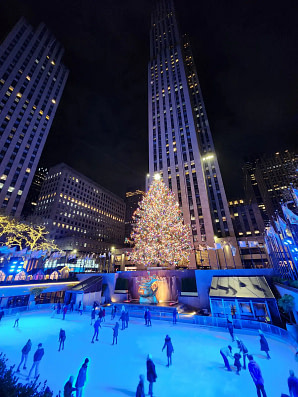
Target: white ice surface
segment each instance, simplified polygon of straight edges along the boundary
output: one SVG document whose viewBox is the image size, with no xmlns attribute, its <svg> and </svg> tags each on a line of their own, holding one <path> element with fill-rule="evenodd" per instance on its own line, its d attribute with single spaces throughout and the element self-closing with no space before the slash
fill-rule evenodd
<svg viewBox="0 0 298 397">
<path fill-rule="evenodd" d="M 141 319 L 131 318 L 128 329 L 119 332 L 118 345 L 112 346 L 112 328 L 116 319 L 111 322 L 109 314 L 99 333 L 99 342 L 91 343 L 94 328 L 90 326 L 90 314 L 68 313 L 65 320 L 50 317 L 50 312 L 42 311 L 38 312 L 27 312 L 21 317 L 19 328 L 13 328 L 14 317 L 4 317 L 0 324 L 0 350 L 6 354 L 10 364 L 18 364 L 21 357 L 21 349 L 30 337 L 33 344 L 27 364 L 27 371 L 21 372 L 20 380 L 25 383 L 25 376 L 31 368 L 34 353 L 39 342 L 43 343 L 45 354 L 40 365 L 40 381 L 48 380 L 48 384 L 55 394 L 60 390 L 63 397 L 63 387 L 70 375 L 76 376 L 86 356 L 90 359 L 85 389 L 82 397 L 123 396 L 134 397 L 140 373 L 146 375 L 146 357 L 148 353 L 152 354 L 158 378 L 154 386 L 154 396 L 159 397 L 216 397 L 256 397 L 255 387 L 248 371 L 242 370 L 240 376 L 235 375 L 235 368 L 230 373 L 225 370 L 222 358 L 219 353 L 220 348 L 232 343 L 228 332 L 202 328 L 194 325 L 178 324 L 174 326 L 169 322 L 152 320 L 152 327 L 146 327 Z M 259 350 L 259 339 L 256 334 L 242 333 L 238 336 L 243 340 L 261 368 L 265 382 L 265 387 L 268 397 L 280 397 L 282 393 L 288 393 L 287 382 L 289 369 L 293 369 L 298 373 L 297 364 L 294 359 L 295 349 L 286 342 L 266 336 L 270 347 L 271 360 L 267 360 L 264 353 Z M 172 367 L 167 368 L 166 353 L 161 351 L 166 333 L 172 338 L 174 350 Z M 66 330 L 65 350 L 58 353 L 58 336 L 61 326 Z M 146 381 L 144 392 L 148 393 L 148 382 Z M 238 351 L 234 342 L 232 344 L 234 352 Z"/>
</svg>

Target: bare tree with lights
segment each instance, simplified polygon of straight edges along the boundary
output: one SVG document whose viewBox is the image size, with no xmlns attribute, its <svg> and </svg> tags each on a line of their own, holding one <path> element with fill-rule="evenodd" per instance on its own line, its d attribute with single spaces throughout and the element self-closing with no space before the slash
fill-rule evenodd
<svg viewBox="0 0 298 397">
<path fill-rule="evenodd" d="M 135 222 L 131 236 L 135 244 L 131 256 L 132 261 L 136 264 L 148 266 L 160 266 L 173 267 L 181 263 L 189 262 L 189 257 L 192 250 L 190 226 L 183 223 L 183 218 L 177 202 L 174 195 L 161 180 L 158 173 L 154 179 L 148 191 L 141 202 L 133 217 Z"/>
</svg>

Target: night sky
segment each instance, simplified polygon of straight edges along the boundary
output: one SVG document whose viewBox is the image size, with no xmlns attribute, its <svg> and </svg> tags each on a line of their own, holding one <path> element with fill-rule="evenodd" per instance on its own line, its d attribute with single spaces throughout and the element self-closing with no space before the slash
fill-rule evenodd
<svg viewBox="0 0 298 397">
<path fill-rule="evenodd" d="M 11 0 L 0 2 L 0 36 L 1 42 L 22 14 L 36 27 L 42 20 L 65 47 L 64 63 L 71 71 L 41 158 L 40 165 L 51 166 L 63 161 L 110 190 L 122 196 L 127 190 L 143 187 L 148 167 L 147 106 L 147 66 L 149 58 L 149 38 L 150 14 L 154 2 L 147 0 L 43 0 Z M 189 33 L 213 137 L 228 198 L 235 198 L 242 194 L 242 177 L 241 168 L 245 156 L 257 153 L 272 153 L 284 149 L 297 150 L 298 112 L 298 5 L 295 1 L 279 2 L 252 0 L 248 1 L 198 0 L 176 0 L 176 10 L 182 33 Z"/>
</svg>

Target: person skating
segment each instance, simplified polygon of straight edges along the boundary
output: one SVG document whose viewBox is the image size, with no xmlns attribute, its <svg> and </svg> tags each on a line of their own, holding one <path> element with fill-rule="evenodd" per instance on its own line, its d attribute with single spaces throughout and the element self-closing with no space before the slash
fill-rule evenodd
<svg viewBox="0 0 298 397">
<path fill-rule="evenodd" d="M 28 357 L 28 355 L 31 349 L 32 345 L 30 338 L 22 349 L 22 355 L 21 362 L 19 364 L 16 372 L 20 372 L 20 369 L 21 365 L 23 362 L 24 361 L 23 369 L 25 370 L 27 368 L 26 365 Z"/>
<path fill-rule="evenodd" d="M 41 343 L 38 344 L 38 348 L 36 351 L 34 355 L 33 362 L 33 364 L 30 370 L 29 374 L 27 378 L 28 381 L 30 377 L 33 370 L 35 369 L 35 378 L 39 377 L 38 376 L 38 371 L 40 362 L 44 354 L 44 350 Z"/>
<path fill-rule="evenodd" d="M 147 325 L 149 326 L 153 325 L 151 323 L 151 313 L 149 309 L 148 308 L 147 315 Z"/>
<path fill-rule="evenodd" d="M 59 315 L 61 311 L 61 303 L 59 302 L 57 306 L 57 314 Z"/>
<path fill-rule="evenodd" d="M 234 356 L 234 364 L 237 369 L 236 374 L 239 375 L 240 375 L 241 365 L 240 361 L 241 357 L 242 356 L 238 353 L 235 353 Z"/>
<path fill-rule="evenodd" d="M 298 397 L 298 379 L 295 375 L 293 370 L 290 370 L 289 373 L 290 375 L 288 379 L 288 385 L 290 397 Z"/>
<path fill-rule="evenodd" d="M 153 363 L 151 354 L 148 354 L 146 363 L 147 369 L 147 379 L 149 383 L 149 390 L 148 395 L 152 397 L 153 395 L 153 383 L 156 382 L 157 376 L 154 363 Z"/>
<path fill-rule="evenodd" d="M 90 324 L 92 327 L 93 321 L 95 321 L 96 313 L 95 309 L 92 309 L 91 314 L 91 322 Z"/>
<path fill-rule="evenodd" d="M 145 376 L 141 375 L 139 377 L 139 383 L 137 387 L 136 393 L 136 397 L 145 397 L 144 384 L 144 377 Z"/>
<path fill-rule="evenodd" d="M 65 305 L 63 309 L 63 320 L 65 320 L 65 318 L 67 311 L 68 307 L 67 309 L 67 305 Z"/>
<path fill-rule="evenodd" d="M 268 359 L 270 359 L 271 358 L 268 352 L 270 351 L 269 346 L 267 341 L 262 331 L 260 329 L 259 331 L 260 341 L 260 345 L 261 351 L 262 351 L 266 352 L 267 358 Z"/>
<path fill-rule="evenodd" d="M 102 308 L 100 308 L 98 313 L 98 317 L 101 323 L 103 315 Z"/>
<path fill-rule="evenodd" d="M 16 315 L 15 322 L 13 327 L 19 327 L 19 320 L 21 316 L 21 314 L 18 310 L 16 313 Z"/>
<path fill-rule="evenodd" d="M 177 320 L 177 310 L 178 309 L 174 308 L 173 315 L 173 324 L 176 324 Z"/>
<path fill-rule="evenodd" d="M 92 343 L 94 343 L 94 339 L 96 336 L 96 341 L 98 341 L 98 338 L 99 328 L 101 328 L 100 321 L 101 320 L 97 319 L 94 324 L 94 332 L 92 340 L 91 344 Z"/>
<path fill-rule="evenodd" d="M 226 367 L 228 371 L 232 371 L 231 370 L 229 362 L 228 357 L 233 358 L 234 358 L 232 354 L 232 348 L 229 344 L 229 346 L 224 347 L 220 349 L 220 354 L 221 354 L 224 361 L 225 367 Z"/>
<path fill-rule="evenodd" d="M 166 346 L 167 350 L 167 354 L 168 362 L 167 366 L 168 368 L 171 364 L 172 366 L 172 354 L 174 351 L 174 350 L 171 339 L 167 334 L 166 336 L 163 348 L 162 347 L 162 352 L 165 348 Z"/>
<path fill-rule="evenodd" d="M 64 388 L 64 397 L 73 397 L 73 391 L 76 391 L 76 389 L 77 388 L 73 387 L 73 383 L 74 377 L 72 376 L 70 376 L 69 380 L 65 383 Z"/>
<path fill-rule="evenodd" d="M 235 339 L 234 336 L 234 331 L 233 320 L 231 315 L 229 315 L 227 319 L 227 327 L 230 334 L 232 338 L 233 343 Z"/>
<path fill-rule="evenodd" d="M 237 346 L 239 349 L 239 353 L 242 353 L 243 357 L 243 369 L 246 369 L 246 358 L 248 354 L 248 350 L 246 346 L 244 345 L 243 341 L 239 340 L 240 339 L 236 337 L 237 345 Z"/>
<path fill-rule="evenodd" d="M 148 321 L 148 309 L 146 308 L 144 314 L 145 324 L 147 327 Z"/>
<path fill-rule="evenodd" d="M 124 330 L 125 328 L 125 311 L 122 311 L 121 314 L 119 321 L 120 319 L 122 322 L 122 326 L 121 330 Z"/>
<path fill-rule="evenodd" d="M 52 307 L 51 319 L 52 318 L 54 318 L 56 313 L 56 306 L 55 303 Z"/>
<path fill-rule="evenodd" d="M 119 324 L 117 321 L 114 328 L 113 326 L 113 341 L 112 345 L 117 344 L 118 332 L 119 328 Z"/>
<path fill-rule="evenodd" d="M 249 371 L 254 382 L 257 390 L 257 397 L 261 397 L 261 393 L 263 397 L 267 397 L 267 395 L 264 388 L 264 382 L 260 368 L 256 362 L 254 360 L 252 355 L 248 355 L 248 361 L 249 359 L 248 367 Z"/>
<path fill-rule="evenodd" d="M 115 305 L 112 305 L 111 315 L 111 319 L 112 321 L 115 317 L 116 309 Z"/>
<path fill-rule="evenodd" d="M 61 346 L 63 351 L 64 349 L 64 343 L 66 339 L 66 335 L 65 330 L 64 331 L 61 327 L 59 334 L 59 339 L 60 345 L 59 343 L 59 348 L 58 352 L 59 351 L 61 350 Z"/>
<path fill-rule="evenodd" d="M 125 328 L 128 328 L 129 316 L 129 314 L 127 310 L 125 312 Z"/>
<path fill-rule="evenodd" d="M 76 388 L 76 397 L 82 397 L 84 385 L 85 385 L 87 374 L 87 369 L 89 361 L 89 360 L 90 359 L 86 358 L 82 366 L 79 371 L 76 382 L 75 386 Z"/>
</svg>

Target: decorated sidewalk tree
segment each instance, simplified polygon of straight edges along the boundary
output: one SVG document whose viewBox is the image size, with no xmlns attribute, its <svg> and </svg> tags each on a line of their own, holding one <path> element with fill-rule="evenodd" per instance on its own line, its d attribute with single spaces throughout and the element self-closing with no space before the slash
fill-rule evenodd
<svg viewBox="0 0 298 397">
<path fill-rule="evenodd" d="M 131 257 L 132 261 L 136 264 L 148 266 L 162 266 L 173 267 L 181 263 L 189 262 L 189 256 L 192 250 L 190 229 L 189 225 L 184 225 L 181 211 L 174 195 L 160 179 L 159 173 L 157 174 L 150 187 L 134 214 L 134 218 L 135 224 L 132 232 L 131 237 L 134 242 L 134 246 Z"/>
</svg>

